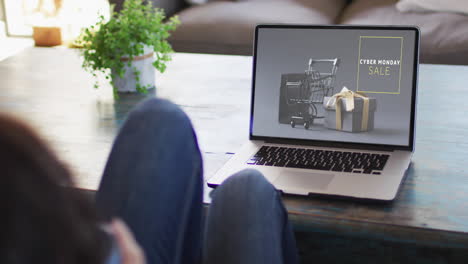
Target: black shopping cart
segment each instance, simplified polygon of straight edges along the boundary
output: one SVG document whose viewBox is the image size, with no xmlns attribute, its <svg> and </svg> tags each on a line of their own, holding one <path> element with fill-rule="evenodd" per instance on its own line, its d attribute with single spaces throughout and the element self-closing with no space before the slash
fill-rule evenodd
<svg viewBox="0 0 468 264">
<path fill-rule="evenodd" d="M 316 105 L 322 105 L 325 96 L 330 96 L 333 94 L 334 84 L 339 63 L 339 59 L 335 58 L 336 59 L 309 59 L 308 68 L 301 77 L 297 77 L 286 80 L 285 87 L 285 98 L 290 120 L 290 124 L 293 128 L 298 124 L 302 124 L 307 130 L 316 118 L 324 118 L 320 116 Z M 331 72 L 321 72 L 315 69 L 318 63 L 331 63 Z"/>
</svg>

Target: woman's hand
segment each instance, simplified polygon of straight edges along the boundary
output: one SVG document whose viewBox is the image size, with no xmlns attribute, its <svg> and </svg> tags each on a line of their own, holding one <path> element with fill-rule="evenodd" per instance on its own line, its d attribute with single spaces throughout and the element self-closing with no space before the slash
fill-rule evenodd
<svg viewBox="0 0 468 264">
<path fill-rule="evenodd" d="M 124 222 L 118 219 L 114 219 L 111 224 L 112 232 L 117 242 L 117 243 L 121 257 L 121 264 L 146 264 L 145 256 L 143 251 L 134 238 L 131 232 L 125 224 Z"/>
</svg>

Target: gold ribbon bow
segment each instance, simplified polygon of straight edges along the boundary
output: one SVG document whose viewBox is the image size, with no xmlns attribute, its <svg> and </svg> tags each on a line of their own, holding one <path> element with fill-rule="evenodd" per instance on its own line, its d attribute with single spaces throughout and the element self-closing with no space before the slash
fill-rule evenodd
<svg viewBox="0 0 468 264">
<path fill-rule="evenodd" d="M 342 111 L 341 106 L 342 108 L 341 100 L 344 99 L 346 100 L 346 104 L 345 104 L 347 112 L 354 110 L 354 98 L 363 98 L 363 107 L 362 116 L 361 131 L 366 131 L 368 127 L 369 109 L 369 99 L 366 94 L 359 92 L 354 92 L 350 90 L 345 87 L 343 87 L 341 91 L 330 98 L 326 105 L 326 109 L 335 106 L 336 118 L 336 130 L 342 130 Z"/>
</svg>

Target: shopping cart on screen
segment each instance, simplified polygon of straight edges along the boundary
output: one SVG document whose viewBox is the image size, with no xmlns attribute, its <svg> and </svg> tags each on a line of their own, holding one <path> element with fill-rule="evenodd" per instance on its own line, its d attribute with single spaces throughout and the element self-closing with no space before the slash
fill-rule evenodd
<svg viewBox="0 0 468 264">
<path fill-rule="evenodd" d="M 323 115 L 319 115 L 318 107 L 323 104 L 324 97 L 333 95 L 334 85 L 339 64 L 339 59 L 311 59 L 309 61 L 308 66 L 303 77 L 287 79 L 285 87 L 285 98 L 288 109 L 291 127 L 295 127 L 297 125 L 302 125 L 306 130 L 312 125 L 315 119 L 324 117 Z M 319 64 L 323 64 L 319 69 L 323 69 L 324 64 L 328 64 L 330 71 L 322 72 L 317 69 Z"/>
</svg>

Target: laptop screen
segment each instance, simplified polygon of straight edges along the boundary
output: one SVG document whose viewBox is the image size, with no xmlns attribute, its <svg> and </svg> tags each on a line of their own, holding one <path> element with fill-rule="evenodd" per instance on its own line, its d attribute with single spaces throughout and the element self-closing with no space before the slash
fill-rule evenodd
<svg viewBox="0 0 468 264">
<path fill-rule="evenodd" d="M 310 27 L 258 26 L 256 34 L 256 45 L 254 71 L 251 136 L 264 137 L 373 144 L 399 146 L 410 146 L 412 134 L 414 109 L 415 73 L 417 69 L 417 30 L 408 28 Z"/>
</svg>

